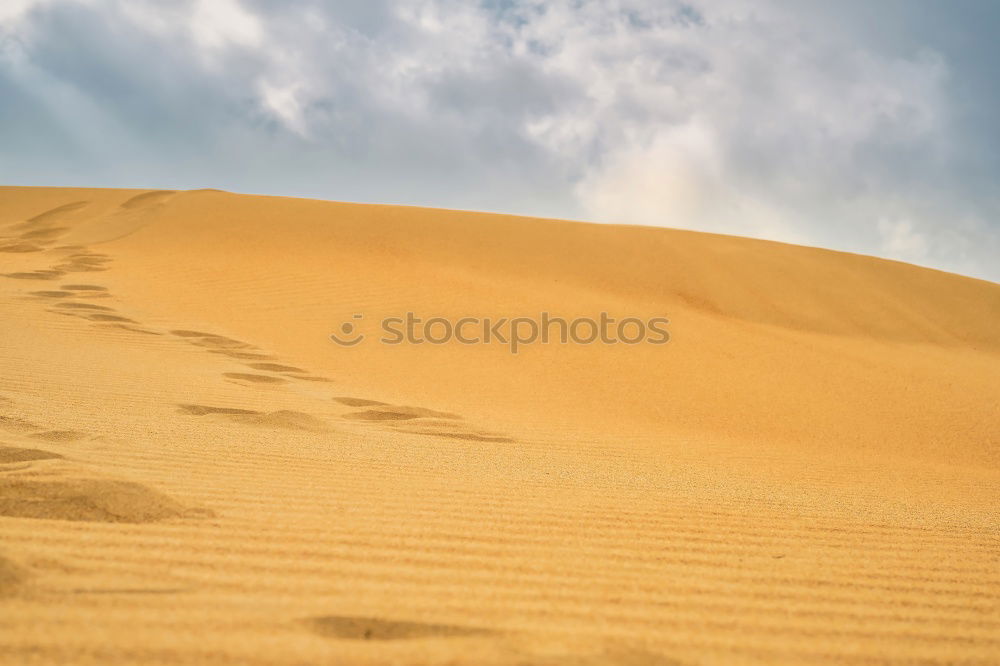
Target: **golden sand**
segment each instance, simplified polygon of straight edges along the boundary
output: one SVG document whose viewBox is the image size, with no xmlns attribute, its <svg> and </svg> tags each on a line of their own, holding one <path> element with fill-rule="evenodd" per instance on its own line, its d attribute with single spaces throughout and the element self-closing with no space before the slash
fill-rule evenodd
<svg viewBox="0 0 1000 666">
<path fill-rule="evenodd" d="M 3 664 L 603 664 L 1000 663 L 1000 285 L 893 262 L 777 243 L 675 230 L 598 225 L 426 209 L 337 203 L 222 193 L 5 187 L 0 192 L 0 658 Z M 515 354 L 500 344 L 383 345 L 370 338 L 348 349 L 328 338 L 347 320 L 374 334 L 379 319 L 408 312 L 444 317 L 630 316 L 670 318 L 668 345 L 529 344 Z"/>
</svg>

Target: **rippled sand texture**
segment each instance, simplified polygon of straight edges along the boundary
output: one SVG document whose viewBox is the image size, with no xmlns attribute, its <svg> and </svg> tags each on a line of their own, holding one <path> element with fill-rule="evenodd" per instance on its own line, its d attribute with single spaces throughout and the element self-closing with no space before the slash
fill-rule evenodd
<svg viewBox="0 0 1000 666">
<path fill-rule="evenodd" d="M 874 258 L 716 235 L 386 206 L 353 205 L 222 193 L 0 187 L 0 662 L 7 664 L 997 664 L 1000 656 L 1000 286 Z M 526 345 L 514 356 L 504 345 L 381 345 L 377 321 L 409 311 L 425 316 L 626 316 L 670 318 L 669 345 Z M 327 337 L 349 320 L 370 336 L 354 348 L 338 347 Z"/>
</svg>

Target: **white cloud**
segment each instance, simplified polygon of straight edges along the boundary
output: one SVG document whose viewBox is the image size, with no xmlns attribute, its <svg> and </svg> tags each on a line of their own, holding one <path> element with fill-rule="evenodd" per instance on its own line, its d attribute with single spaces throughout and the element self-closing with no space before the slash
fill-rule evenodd
<svg viewBox="0 0 1000 666">
<path fill-rule="evenodd" d="M 191 30 L 196 40 L 202 47 L 217 49 L 232 45 L 251 47 L 261 45 L 263 32 L 259 19 L 253 14 L 244 9 L 237 0 L 197 0 L 191 18 Z"/>
<path fill-rule="evenodd" d="M 925 260 L 930 248 L 930 243 L 926 235 L 917 231 L 914 227 L 913 222 L 908 219 L 895 219 L 883 218 L 878 221 L 878 230 L 882 240 L 882 251 L 887 257 L 910 262 L 921 262 Z"/>
<path fill-rule="evenodd" d="M 44 4 L 47 0 L 3 0 L 0 4 L 0 29 L 6 25 L 12 25 L 24 16 L 28 11 L 37 6 Z"/>
<path fill-rule="evenodd" d="M 787 198 L 830 189 L 850 190 L 859 186 L 859 176 L 851 171 L 857 149 L 883 142 L 898 144 L 932 141 L 942 124 L 944 68 L 939 58 L 927 53 L 912 59 L 881 57 L 808 25 L 786 26 L 794 18 L 767 3 L 756 3 L 751 13 L 742 3 L 704 2 L 700 13 L 680 3 L 634 4 L 623 12 L 618 5 L 546 3 L 544 11 L 524 10 L 512 34 L 515 51 L 533 57 L 536 67 L 574 81 L 585 93 L 585 103 L 557 108 L 552 115 L 527 121 L 525 134 L 566 159 L 585 165 L 575 190 L 585 217 L 780 236 L 780 240 L 808 240 L 808 234 L 789 233 L 801 211 Z"/>
<path fill-rule="evenodd" d="M 702 122 L 694 120 L 685 124 L 661 129 L 641 145 L 632 144 L 613 150 L 600 166 L 591 169 L 576 188 L 585 210 L 595 217 L 603 220 L 666 226 L 687 227 L 710 216 L 714 207 L 714 195 L 722 185 L 723 157 L 712 130 Z"/>
<path fill-rule="evenodd" d="M 303 137 L 307 135 L 307 130 L 302 105 L 299 100 L 301 84 L 295 83 L 282 86 L 272 84 L 266 81 L 260 81 L 260 93 L 266 106 L 290 129 Z"/>
</svg>

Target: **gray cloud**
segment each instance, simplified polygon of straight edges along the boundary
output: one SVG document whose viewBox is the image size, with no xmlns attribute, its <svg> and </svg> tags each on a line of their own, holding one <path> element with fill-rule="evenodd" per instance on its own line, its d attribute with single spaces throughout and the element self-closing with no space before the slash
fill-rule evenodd
<svg viewBox="0 0 1000 666">
<path fill-rule="evenodd" d="M 211 188 L 347 200 L 402 203 L 682 227 L 748 235 L 875 254 L 1000 281 L 1000 140 L 996 34 L 1000 10 L 990 2 L 914 0 L 838 3 L 731 0 L 602 3 L 427 0 L 277 3 L 264 0 L 11 0 L 0 11 L 0 180 L 6 183 Z"/>
</svg>

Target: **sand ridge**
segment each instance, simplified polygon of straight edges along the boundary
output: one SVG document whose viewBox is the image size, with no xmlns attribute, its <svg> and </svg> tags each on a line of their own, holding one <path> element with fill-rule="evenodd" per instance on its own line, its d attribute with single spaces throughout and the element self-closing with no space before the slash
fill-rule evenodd
<svg viewBox="0 0 1000 666">
<path fill-rule="evenodd" d="M 865 257 L 725 236 L 419 209 L 193 192 L 0 187 L 0 574 L 0 663 L 482 664 L 995 663 L 1000 650 L 1000 521 L 995 490 L 1000 482 L 1000 285 Z M 496 345 L 335 346 L 327 336 L 360 311 L 366 325 L 408 310 L 449 317 L 534 314 L 668 316 L 672 340 L 663 347 L 529 345 L 517 356 Z"/>
</svg>

